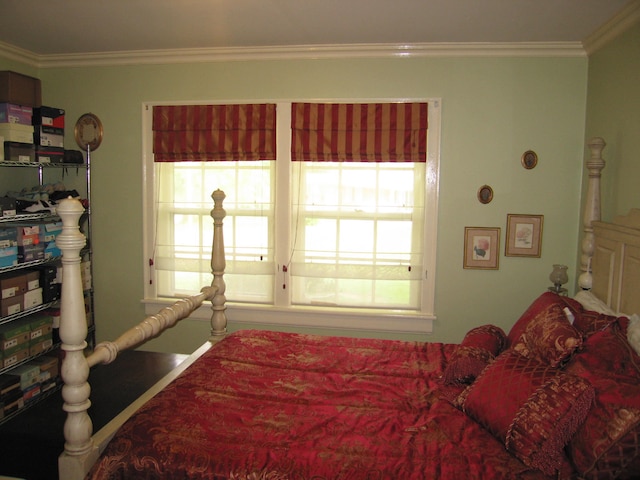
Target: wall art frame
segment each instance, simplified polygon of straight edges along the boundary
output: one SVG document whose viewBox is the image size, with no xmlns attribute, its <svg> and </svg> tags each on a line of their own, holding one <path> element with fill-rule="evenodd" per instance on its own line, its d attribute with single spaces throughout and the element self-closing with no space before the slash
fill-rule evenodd
<svg viewBox="0 0 640 480">
<path fill-rule="evenodd" d="M 464 245 L 463 268 L 468 269 L 480 269 L 495 270 L 499 269 L 500 236 L 501 230 L 499 227 L 465 227 Z"/>
<path fill-rule="evenodd" d="M 512 214 L 507 214 L 507 232 L 505 242 L 505 256 L 516 257 L 532 257 L 537 258 L 541 257 L 543 227 L 544 219 L 544 215 Z"/>
</svg>

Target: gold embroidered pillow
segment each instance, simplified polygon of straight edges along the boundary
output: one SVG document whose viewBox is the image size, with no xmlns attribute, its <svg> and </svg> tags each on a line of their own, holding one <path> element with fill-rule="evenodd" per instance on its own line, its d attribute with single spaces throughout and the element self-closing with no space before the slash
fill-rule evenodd
<svg viewBox="0 0 640 480">
<path fill-rule="evenodd" d="M 534 358 L 553 367 L 558 366 L 570 357 L 572 353 L 582 345 L 582 335 L 576 328 L 571 325 L 563 308 L 558 304 L 551 304 L 542 309 L 528 324 L 513 346 L 514 351 L 528 358 Z"/>
<path fill-rule="evenodd" d="M 497 438 L 503 442 L 506 448 L 528 466 L 539 469 L 548 475 L 555 475 L 562 467 L 565 456 L 563 448 L 585 419 L 594 400 L 594 389 L 585 379 L 565 373 L 533 358 L 527 358 L 510 349 L 498 356 L 494 362 L 487 366 L 473 384 L 466 388 L 453 403 Z"/>
<path fill-rule="evenodd" d="M 484 325 L 472 329 L 466 334 L 463 340 L 453 353 L 443 373 L 443 381 L 445 385 L 462 384 L 471 383 L 489 363 L 492 360 L 502 351 L 506 343 L 506 336 L 503 330 L 496 326 L 492 325 Z"/>
</svg>

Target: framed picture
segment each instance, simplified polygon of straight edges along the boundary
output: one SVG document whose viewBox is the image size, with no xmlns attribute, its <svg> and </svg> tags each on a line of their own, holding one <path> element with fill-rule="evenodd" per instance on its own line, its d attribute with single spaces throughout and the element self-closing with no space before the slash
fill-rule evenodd
<svg viewBox="0 0 640 480">
<path fill-rule="evenodd" d="M 465 227 L 464 255 L 463 266 L 466 269 L 493 269 L 497 270 L 499 267 L 499 256 L 500 228 L 470 227 Z"/>
<path fill-rule="evenodd" d="M 537 257 L 541 257 L 541 251 L 543 224 L 544 215 L 529 215 L 507 214 L 507 231 L 505 251 L 505 256 Z"/>
</svg>

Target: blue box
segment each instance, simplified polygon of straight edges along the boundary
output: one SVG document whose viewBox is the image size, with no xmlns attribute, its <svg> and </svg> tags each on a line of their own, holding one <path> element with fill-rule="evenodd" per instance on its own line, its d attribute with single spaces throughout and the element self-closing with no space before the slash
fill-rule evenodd
<svg viewBox="0 0 640 480">
<path fill-rule="evenodd" d="M 5 267 L 14 266 L 18 264 L 18 246 L 13 246 L 9 247 L 0 248 L 0 268 Z"/>
</svg>

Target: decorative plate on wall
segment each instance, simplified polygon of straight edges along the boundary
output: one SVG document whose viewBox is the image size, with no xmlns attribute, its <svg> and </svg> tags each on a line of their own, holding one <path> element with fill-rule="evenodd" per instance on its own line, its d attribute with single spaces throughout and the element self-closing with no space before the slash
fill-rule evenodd
<svg viewBox="0 0 640 480">
<path fill-rule="evenodd" d="M 76 142 L 81 149 L 86 151 L 88 146 L 91 152 L 92 151 L 96 150 L 101 144 L 103 137 L 103 127 L 102 123 L 98 117 L 91 113 L 85 113 L 76 122 L 74 133 Z"/>
</svg>

